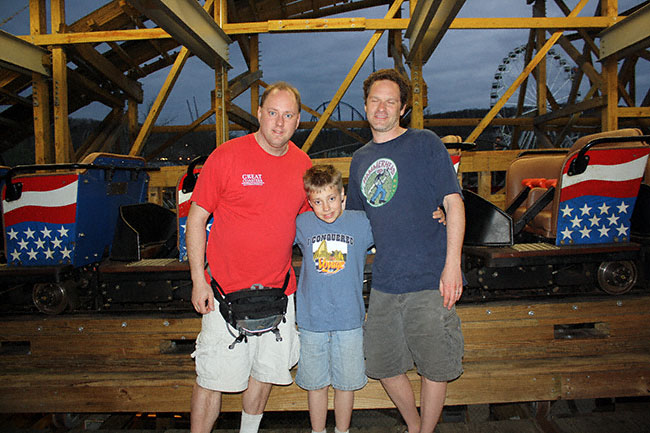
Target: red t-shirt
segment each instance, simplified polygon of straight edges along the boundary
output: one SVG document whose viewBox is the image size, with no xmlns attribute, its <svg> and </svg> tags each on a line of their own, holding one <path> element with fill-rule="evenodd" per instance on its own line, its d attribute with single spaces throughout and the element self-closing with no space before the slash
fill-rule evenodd
<svg viewBox="0 0 650 433">
<path fill-rule="evenodd" d="M 292 248 L 295 236 L 295 220 L 297 215 L 309 207 L 303 185 L 302 176 L 311 165 L 310 158 L 290 141 L 288 151 L 281 157 L 270 155 L 259 146 L 253 134 L 227 141 L 211 153 L 201 171 L 191 200 L 214 215 L 207 246 L 207 257 L 212 274 L 227 294 L 258 283 L 270 287 L 281 287 L 289 269 L 292 274 L 285 293 L 292 294 L 296 289 L 295 275 L 291 266 Z"/>
</svg>

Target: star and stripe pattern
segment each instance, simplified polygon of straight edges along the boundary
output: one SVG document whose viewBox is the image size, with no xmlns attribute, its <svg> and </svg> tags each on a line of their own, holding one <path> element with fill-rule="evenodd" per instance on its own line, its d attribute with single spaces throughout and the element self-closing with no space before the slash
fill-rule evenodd
<svg viewBox="0 0 650 433">
<path fill-rule="evenodd" d="M 596 244 L 618 242 L 630 242 L 630 221 L 638 192 L 650 151 L 649 147 L 594 150 L 589 151 L 590 160 L 585 173 L 573 176 L 568 176 L 570 161 L 565 164 L 562 176 L 556 240 L 556 245 Z"/>
<path fill-rule="evenodd" d="M 178 229 L 178 239 L 179 261 L 187 261 L 186 233 L 187 218 L 191 203 L 191 192 L 187 193 L 182 191 L 182 185 L 186 175 L 185 175 L 179 180 L 177 191 L 177 207 Z M 209 234 L 212 225 L 213 217 L 210 215 L 206 229 L 206 239 Z M 199 172 L 199 170 L 195 170 L 195 174 Z"/>
<path fill-rule="evenodd" d="M 43 266 L 72 263 L 74 257 L 76 209 L 77 205 L 78 175 L 61 175 L 59 176 L 36 176 L 20 178 L 13 181 L 23 183 L 21 198 L 14 201 L 7 201 L 3 196 L 3 208 L 5 231 L 5 245 L 8 264 L 18 266 Z"/>
<path fill-rule="evenodd" d="M 460 153 L 458 154 L 451 154 L 450 156 L 454 169 L 458 174 L 458 171 L 460 163 L 461 158 L 461 154 Z"/>
</svg>

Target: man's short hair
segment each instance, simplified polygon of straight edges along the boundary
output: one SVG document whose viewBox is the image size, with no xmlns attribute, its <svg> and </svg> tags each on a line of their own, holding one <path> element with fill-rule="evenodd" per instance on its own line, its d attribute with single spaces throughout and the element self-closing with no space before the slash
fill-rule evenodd
<svg viewBox="0 0 650 433">
<path fill-rule="evenodd" d="M 371 86 L 376 81 L 383 80 L 387 80 L 395 82 L 399 86 L 401 107 L 409 106 L 407 105 L 410 104 L 411 92 L 411 86 L 409 81 L 395 69 L 381 69 L 369 75 L 364 82 L 363 86 L 364 96 L 364 102 L 367 100 Z"/>
<path fill-rule="evenodd" d="M 304 188 L 307 193 L 319 191 L 330 186 L 334 186 L 341 191 L 343 190 L 342 173 L 330 164 L 325 165 L 315 165 L 308 169 L 303 176 Z"/>
<path fill-rule="evenodd" d="M 263 107 L 266 99 L 273 91 L 278 90 L 283 90 L 291 92 L 294 96 L 296 100 L 297 104 L 298 112 L 302 111 L 301 110 L 301 97 L 299 92 L 296 87 L 288 83 L 283 81 L 279 81 L 274 83 L 266 88 L 261 97 L 260 104 Z"/>
</svg>

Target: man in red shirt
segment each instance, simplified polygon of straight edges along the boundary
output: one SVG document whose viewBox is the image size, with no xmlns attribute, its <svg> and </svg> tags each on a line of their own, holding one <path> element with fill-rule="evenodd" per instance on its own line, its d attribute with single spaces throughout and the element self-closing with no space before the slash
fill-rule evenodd
<svg viewBox="0 0 650 433">
<path fill-rule="evenodd" d="M 300 95 L 292 85 L 281 82 L 266 88 L 257 115 L 260 125 L 258 132 L 225 142 L 210 155 L 202 169 L 193 195 L 187 221 L 186 238 L 189 263 L 193 285 L 192 302 L 196 311 L 203 315 L 201 332 L 198 337 L 194 357 L 196 362 L 197 382 L 194 387 L 191 404 L 191 432 L 210 432 L 219 414 L 222 392 L 242 392 L 242 432 L 257 432 L 272 384 L 289 384 L 292 380 L 289 371 L 298 360 L 299 345 L 296 333 L 293 294 L 296 289 L 295 275 L 291 266 L 292 246 L 295 235 L 295 217 L 308 207 L 301 177 L 311 165 L 310 158 L 289 140 L 300 122 Z M 291 273 L 285 294 L 289 295 L 286 322 L 280 325 L 282 341 L 277 342 L 273 333 L 252 337 L 229 350 L 233 332 L 215 308 L 215 299 L 204 270 L 206 253 L 211 273 L 227 293 L 261 284 L 268 287 L 282 287 L 286 274 Z M 206 248 L 206 224 L 211 214 L 214 218 Z"/>
</svg>

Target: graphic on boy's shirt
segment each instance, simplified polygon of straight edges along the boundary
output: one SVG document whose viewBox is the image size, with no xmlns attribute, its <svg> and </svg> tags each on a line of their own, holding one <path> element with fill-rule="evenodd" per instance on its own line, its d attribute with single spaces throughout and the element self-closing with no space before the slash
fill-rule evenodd
<svg viewBox="0 0 650 433">
<path fill-rule="evenodd" d="M 398 173 L 396 164 L 392 160 L 385 158 L 381 158 L 371 164 L 364 175 L 361 182 L 361 190 L 367 201 L 372 207 L 379 207 L 390 201 L 396 192 L 398 184 Z"/>
<path fill-rule="evenodd" d="M 348 251 L 348 246 L 354 244 L 354 238 L 348 235 L 332 233 L 312 236 L 309 240 L 312 246 L 312 255 L 317 272 L 327 274 L 335 274 L 344 269 L 346 262 Z"/>
</svg>

